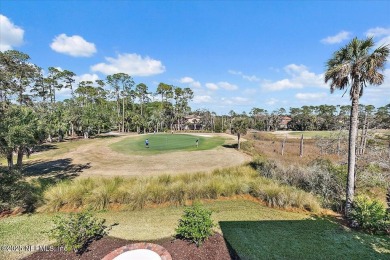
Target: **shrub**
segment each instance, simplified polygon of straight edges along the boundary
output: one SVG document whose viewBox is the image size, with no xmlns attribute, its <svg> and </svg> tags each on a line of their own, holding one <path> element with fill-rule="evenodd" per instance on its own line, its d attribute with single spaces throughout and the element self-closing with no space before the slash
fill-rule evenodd
<svg viewBox="0 0 390 260">
<path fill-rule="evenodd" d="M 265 159 L 261 157 L 257 157 L 251 162 L 251 166 L 257 170 L 261 176 L 276 180 L 282 184 L 294 186 L 303 190 L 317 195 L 321 197 L 324 206 L 331 207 L 336 210 L 340 210 L 341 206 L 340 202 L 344 196 L 344 189 L 346 181 L 346 170 L 345 166 L 338 166 L 333 164 L 327 160 L 316 160 L 312 162 L 307 166 L 290 165 L 286 167 L 279 162 Z"/>
<path fill-rule="evenodd" d="M 372 200 L 365 196 L 361 196 L 356 198 L 353 204 L 353 207 L 350 213 L 350 217 L 351 221 L 356 223 L 361 229 L 371 232 L 375 233 L 388 232 L 390 229 L 390 217 L 384 205 L 380 202 L 376 200 Z"/>
<path fill-rule="evenodd" d="M 20 207 L 23 211 L 30 212 L 34 210 L 39 198 L 37 191 L 34 186 L 27 182 L 23 180 L 23 176 L 19 172 L 15 171 L 5 171 L 0 173 L 0 212 L 4 210 L 10 210 L 16 207 Z"/>
<path fill-rule="evenodd" d="M 198 247 L 209 237 L 213 234 L 212 228 L 215 226 L 211 218 L 212 211 L 206 209 L 196 203 L 195 205 L 186 208 L 182 217 L 179 221 L 178 229 L 177 227 L 176 231 L 177 237 L 188 240 L 195 243 Z"/>
<path fill-rule="evenodd" d="M 107 234 L 108 230 L 107 226 L 104 225 L 105 219 L 101 220 L 94 218 L 90 212 L 82 212 L 74 214 L 72 212 L 69 217 L 57 216 L 53 219 L 54 224 L 54 228 L 49 231 L 49 237 L 56 240 L 56 245 L 60 246 L 64 246 L 65 250 L 70 251 L 72 250 L 77 253 L 81 253 L 85 250 L 89 243 L 102 237 Z"/>
<path fill-rule="evenodd" d="M 373 187 L 377 187 L 386 188 L 390 180 L 390 171 L 383 170 L 379 165 L 374 163 L 369 163 L 371 164 L 361 166 L 359 170 L 359 174 L 357 176 L 357 184 L 362 187 L 370 188 Z"/>
</svg>

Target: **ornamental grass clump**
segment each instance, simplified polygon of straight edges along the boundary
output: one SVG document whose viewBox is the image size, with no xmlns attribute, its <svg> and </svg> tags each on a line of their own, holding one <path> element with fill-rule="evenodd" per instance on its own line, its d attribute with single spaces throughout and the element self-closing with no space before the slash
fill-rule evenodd
<svg viewBox="0 0 390 260">
<path fill-rule="evenodd" d="M 186 208 L 182 217 L 179 221 L 179 224 L 176 230 L 176 237 L 183 239 L 188 240 L 194 243 L 199 247 L 203 242 L 213 234 L 213 230 L 212 229 L 215 225 L 211 218 L 212 211 L 205 208 L 198 204 Z"/>
<path fill-rule="evenodd" d="M 115 206 L 134 210 L 156 205 L 170 204 L 175 205 L 184 205 L 191 201 L 207 199 L 217 199 L 223 197 L 232 197 L 238 195 L 250 195 L 265 201 L 272 207 L 297 207 L 315 212 L 318 204 L 316 198 L 311 194 L 295 188 L 282 184 L 277 180 L 269 179 L 259 175 L 257 171 L 248 166 L 241 166 L 224 169 L 218 169 L 210 173 L 190 173 L 178 175 L 165 175 L 150 177 L 126 178 L 121 177 L 109 178 L 87 178 L 61 182 L 47 189 L 44 194 L 45 205 L 40 209 L 44 211 L 55 212 L 62 210 L 90 208 L 94 210 L 105 210 Z"/>
</svg>

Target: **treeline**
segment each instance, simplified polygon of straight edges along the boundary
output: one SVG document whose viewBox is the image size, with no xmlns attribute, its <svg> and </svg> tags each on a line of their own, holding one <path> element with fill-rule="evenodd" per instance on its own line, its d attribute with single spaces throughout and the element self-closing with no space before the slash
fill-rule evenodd
<svg viewBox="0 0 390 260">
<path fill-rule="evenodd" d="M 68 70 L 62 70 L 49 66 L 46 76 L 41 68 L 31 63 L 29 55 L 16 51 L 11 51 L 0 52 L 0 156 L 6 156 L 9 170 L 14 168 L 13 155 L 17 153 L 17 167 L 21 170 L 23 157 L 30 154 L 34 146 L 47 140 L 51 143 L 54 138 L 60 142 L 65 136 L 73 137 L 80 136 L 87 138 L 92 135 L 113 130 L 124 132 L 136 131 L 141 132 L 160 131 L 171 129 L 181 130 L 185 126 L 184 117 L 190 113 L 189 101 L 193 99 L 193 91 L 189 88 L 182 88 L 163 83 L 159 84 L 155 93 L 150 92 L 147 85 L 143 83 L 136 84 L 130 75 L 119 73 L 107 76 L 105 80 L 87 81 L 76 82 L 76 74 Z M 70 91 L 71 98 L 58 102 L 58 92 L 67 87 Z M 152 97 L 156 97 L 157 101 L 153 101 Z"/>
<path fill-rule="evenodd" d="M 269 131 L 282 129 L 301 130 L 331 130 L 348 127 L 350 106 L 304 106 L 300 108 L 290 108 L 289 113 L 283 108 L 270 112 L 260 108 L 253 108 L 249 114 L 231 111 L 226 115 L 219 115 L 207 109 L 190 110 L 189 102 L 195 97 L 191 88 L 183 88 L 163 83 L 159 84 L 155 92 L 151 92 L 145 83 L 135 83 L 131 76 L 124 73 L 109 75 L 103 80 L 76 82 L 77 76 L 73 71 L 49 67 L 46 71 L 31 62 L 27 54 L 13 50 L 0 52 L 0 155 L 7 158 L 8 168 L 14 168 L 13 155 L 17 153 L 17 166 L 21 170 L 23 157 L 31 153 L 34 146 L 45 141 L 61 141 L 66 137 L 84 137 L 110 131 L 146 133 L 150 132 L 190 130 L 221 132 L 232 130 L 234 121 L 238 118 L 245 121 L 245 126 L 254 129 Z M 361 125 L 367 128 L 390 128 L 390 105 L 376 109 L 372 106 L 361 106 Z M 68 89 L 70 98 L 60 101 L 59 92 L 63 92 Z"/>
<path fill-rule="evenodd" d="M 249 112 L 250 120 L 250 126 L 255 129 L 267 131 L 285 129 L 300 131 L 310 131 L 333 130 L 345 129 L 349 127 L 349 118 L 351 107 L 350 105 L 343 106 L 325 105 L 320 105 L 318 106 L 303 106 L 300 108 L 290 108 L 288 113 L 284 108 L 282 108 L 275 110 L 270 113 L 267 110 L 259 108 L 254 108 Z M 377 108 L 371 105 L 359 105 L 359 116 L 360 128 L 367 127 L 365 128 L 390 129 L 390 102 L 388 105 Z M 241 116 L 248 117 L 244 112 Z M 229 113 L 234 115 L 233 110 Z"/>
</svg>

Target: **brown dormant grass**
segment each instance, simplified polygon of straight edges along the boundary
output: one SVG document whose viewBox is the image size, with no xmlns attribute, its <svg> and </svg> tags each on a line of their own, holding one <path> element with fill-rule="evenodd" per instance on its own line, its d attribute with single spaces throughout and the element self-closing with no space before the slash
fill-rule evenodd
<svg viewBox="0 0 390 260">
<path fill-rule="evenodd" d="M 51 162 L 67 160 L 70 166 L 81 166 L 79 167 L 63 167 L 63 173 L 70 174 L 67 169 L 77 168 L 82 168 L 82 171 L 78 173 L 80 177 L 99 176 L 109 177 L 110 176 L 151 176 L 161 174 L 191 173 L 198 172 L 210 172 L 216 169 L 240 165 L 251 160 L 251 157 L 232 148 L 218 147 L 214 149 L 201 151 L 189 151 L 169 152 L 161 154 L 147 156 L 134 154 L 130 155 L 122 154 L 111 150 L 109 146 L 111 143 L 118 142 L 126 138 L 139 135 L 121 135 L 121 136 L 109 138 L 99 138 L 92 140 L 80 140 L 67 143 L 52 144 L 57 148 L 34 155 L 26 163 L 32 166 L 34 175 L 40 175 L 40 171 L 51 167 Z M 231 144 L 235 142 L 236 137 L 231 135 L 223 134 L 207 134 L 226 138 L 226 144 Z M 52 173 L 57 174 L 52 166 Z"/>
</svg>

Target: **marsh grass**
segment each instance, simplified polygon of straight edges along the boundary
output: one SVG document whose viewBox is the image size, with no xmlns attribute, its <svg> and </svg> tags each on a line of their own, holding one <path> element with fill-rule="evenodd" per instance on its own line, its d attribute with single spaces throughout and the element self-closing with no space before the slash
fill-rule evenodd
<svg viewBox="0 0 390 260">
<path fill-rule="evenodd" d="M 136 178 L 124 178 L 120 177 L 110 178 L 88 178 L 62 182 L 48 189 L 44 194 L 45 204 L 41 209 L 47 212 L 57 212 L 64 208 L 76 210 L 86 208 L 97 210 L 109 209 L 113 205 L 119 205 L 133 210 L 161 204 L 185 205 L 187 201 L 192 201 L 200 199 L 217 199 L 221 197 L 229 197 L 237 195 L 250 195 L 266 202 L 268 206 L 279 208 L 287 208 L 294 207 L 314 212 L 319 211 L 320 207 L 316 198 L 311 194 L 293 187 L 287 186 L 261 176 L 249 166 L 240 166 L 226 169 L 218 169 L 210 174 L 202 173 L 175 175 L 163 175 L 154 177 Z"/>
</svg>

